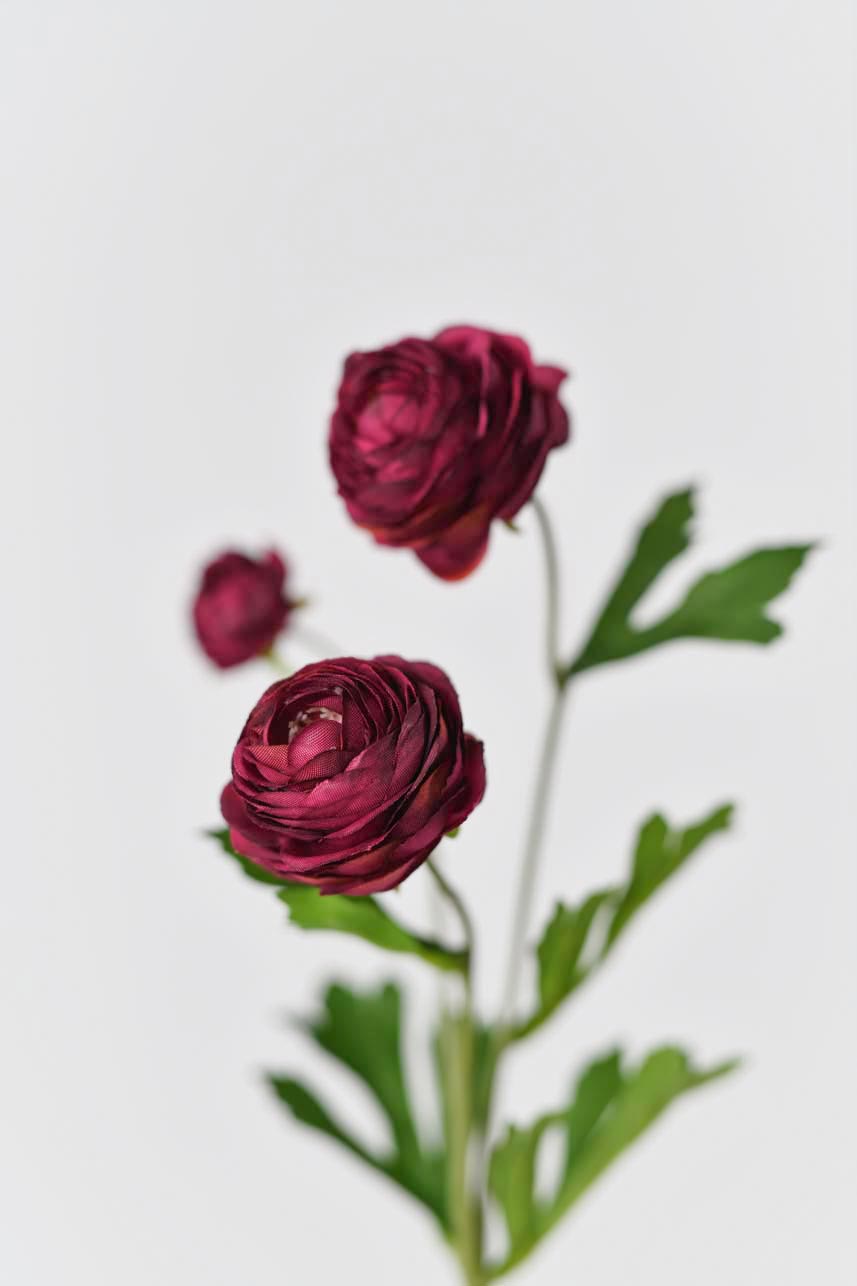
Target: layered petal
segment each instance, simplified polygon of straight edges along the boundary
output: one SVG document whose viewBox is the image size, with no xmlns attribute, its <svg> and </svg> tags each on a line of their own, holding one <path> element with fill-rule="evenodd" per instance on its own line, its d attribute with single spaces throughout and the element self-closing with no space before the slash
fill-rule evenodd
<svg viewBox="0 0 857 1286">
<path fill-rule="evenodd" d="M 485 777 L 481 743 L 463 731 L 458 695 L 445 672 L 428 662 L 410 662 L 394 655 L 367 661 L 346 657 L 311 665 L 269 687 L 250 714 L 232 756 L 232 779 L 222 793 L 221 809 L 237 852 L 287 880 L 313 884 L 323 892 L 369 892 L 392 887 L 422 863 L 446 832 L 460 825 L 483 796 Z"/>
<path fill-rule="evenodd" d="M 530 497 L 541 475 L 549 451 L 568 440 L 570 420 L 557 395 L 566 373 L 558 367 L 534 364 L 528 345 L 517 337 L 463 325 L 446 328 L 431 340 L 409 338 L 372 352 L 353 354 L 347 358 L 330 429 L 330 462 L 349 515 L 381 544 L 412 548 L 433 573 L 450 581 L 470 574 L 485 555 L 492 519 L 512 517 Z"/>
<path fill-rule="evenodd" d="M 286 625 L 293 605 L 285 593 L 287 566 L 277 551 L 272 550 L 257 559 L 231 549 L 218 556 L 204 568 L 193 604 L 192 617 L 197 638 L 206 655 L 220 668 L 229 668 L 251 659 L 266 651 Z"/>
</svg>

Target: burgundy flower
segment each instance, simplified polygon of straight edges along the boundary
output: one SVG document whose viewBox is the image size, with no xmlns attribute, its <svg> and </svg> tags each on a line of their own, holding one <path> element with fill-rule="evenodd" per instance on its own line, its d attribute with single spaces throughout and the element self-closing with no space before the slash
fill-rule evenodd
<svg viewBox="0 0 857 1286">
<path fill-rule="evenodd" d="M 315 885 L 324 893 L 364 894 L 393 888 L 426 859 L 444 834 L 460 825 L 482 798 L 485 782 L 482 743 L 463 731 L 458 697 L 446 674 L 435 665 L 388 656 L 369 661 L 343 658 L 311 664 L 268 688 L 250 714 L 232 757 L 232 782 L 222 791 L 221 806 L 236 852 L 287 880 Z"/>
<path fill-rule="evenodd" d="M 383 544 L 411 547 L 435 575 L 452 580 L 466 576 L 483 559 L 493 518 L 511 519 L 529 499 L 542 472 L 548 452 L 569 439 L 569 419 L 557 395 L 566 373 L 557 367 L 535 365 L 523 339 L 468 326 L 446 328 L 432 340 L 408 338 L 373 352 L 353 354 L 347 358 L 330 431 L 330 461 L 340 492 L 352 518 Z"/>
<path fill-rule="evenodd" d="M 265 652 L 285 625 L 293 604 L 285 595 L 286 566 L 279 554 L 272 550 L 257 560 L 235 550 L 223 553 L 205 567 L 193 605 L 193 620 L 198 639 L 204 651 L 215 664 L 223 668 L 237 665 Z"/>
</svg>

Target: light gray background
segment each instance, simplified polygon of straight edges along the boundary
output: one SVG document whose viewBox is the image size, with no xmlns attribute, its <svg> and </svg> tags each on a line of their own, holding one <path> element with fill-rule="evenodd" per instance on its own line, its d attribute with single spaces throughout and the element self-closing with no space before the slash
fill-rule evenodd
<svg viewBox="0 0 857 1286">
<path fill-rule="evenodd" d="M 360 655 L 386 649 L 436 659 L 456 678 L 468 725 L 486 741 L 490 791 L 447 860 L 483 925 L 483 1002 L 495 1002 L 536 735 L 547 697 L 540 667 L 541 586 L 534 533 L 496 535 L 485 567 L 460 587 L 436 583 L 407 555 L 377 549 L 345 519 L 325 464 L 325 425 L 342 356 L 350 349 L 469 320 L 524 333 L 541 359 L 571 366 L 575 443 L 551 460 L 543 490 L 562 531 L 568 645 L 579 634 L 638 521 L 664 489 L 696 479 L 702 485 L 699 547 L 665 584 L 661 603 L 693 572 L 764 540 L 821 536 L 826 544 L 779 610 L 789 636 L 769 651 L 690 644 L 590 678 L 575 697 L 537 911 L 621 873 L 634 825 L 656 804 L 683 821 L 732 796 L 742 803 L 737 830 L 663 895 L 589 994 L 514 1061 L 504 1100 L 520 1119 L 560 1099 L 575 1063 L 619 1037 L 634 1050 L 677 1036 L 706 1059 L 746 1051 L 746 1073 L 680 1106 L 590 1197 L 518 1281 L 528 1283 L 794 1284 L 854 1282 L 855 994 L 854 654 L 849 379 L 851 40 L 848 3 L 748 0 L 533 3 L 79 3 L 0 4 L 0 92 L 3 101 L 2 306 L 4 696 L 0 1276 L 14 1286 L 210 1286 L 449 1281 L 445 1256 L 418 1209 L 280 1116 L 257 1082 L 261 1066 L 310 1068 L 315 1058 L 286 1023 L 331 971 L 370 981 L 389 969 L 369 948 L 289 931 L 269 893 L 246 885 L 196 834 L 213 822 L 234 736 L 268 676 L 260 665 L 223 677 L 208 669 L 189 641 L 185 611 L 198 563 L 224 542 L 282 542 L 315 609 L 307 619 Z M 414 918 L 428 914 L 426 886 L 417 876 L 397 903 Z M 358 1114 L 365 1102 L 325 1066 L 316 1078 Z M 433 995 L 419 968 L 402 967 L 423 1008 Z"/>
</svg>

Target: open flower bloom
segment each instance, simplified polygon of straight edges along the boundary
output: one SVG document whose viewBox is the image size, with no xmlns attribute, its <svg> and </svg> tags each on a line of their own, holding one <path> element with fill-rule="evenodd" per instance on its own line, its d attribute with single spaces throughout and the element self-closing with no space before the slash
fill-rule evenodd
<svg viewBox="0 0 857 1286">
<path fill-rule="evenodd" d="M 373 352 L 351 354 L 346 361 L 330 432 L 330 462 L 350 516 L 383 544 L 411 547 L 434 574 L 452 580 L 464 577 L 478 565 L 487 550 L 490 524 L 496 518 L 510 520 L 532 495 L 550 450 L 569 439 L 569 418 L 557 395 L 566 373 L 555 366 L 536 365 L 524 340 L 467 325 L 444 329 L 432 340 L 408 338 Z"/>
<path fill-rule="evenodd" d="M 266 652 L 286 625 L 293 604 L 285 594 L 286 566 L 278 552 L 272 550 L 256 559 L 237 551 L 226 551 L 205 566 L 193 605 L 193 620 L 198 640 L 206 655 L 220 668 L 230 668 Z"/>
<path fill-rule="evenodd" d="M 313 664 L 270 686 L 253 709 L 237 743 L 232 760 L 232 780 L 223 791 L 221 805 L 235 851 L 284 879 L 315 885 L 324 893 L 364 894 L 393 888 L 426 859 L 445 833 L 459 826 L 482 798 L 486 781 L 481 742 L 464 732 L 457 694 L 445 673 L 434 665 L 388 656 L 368 661 L 345 657 Z"/>
</svg>

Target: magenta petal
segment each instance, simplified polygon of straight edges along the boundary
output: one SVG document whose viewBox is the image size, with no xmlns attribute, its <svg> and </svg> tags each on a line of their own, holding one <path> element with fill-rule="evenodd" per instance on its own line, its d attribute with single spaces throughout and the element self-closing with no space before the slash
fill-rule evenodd
<svg viewBox="0 0 857 1286">
<path fill-rule="evenodd" d="M 445 831 L 458 824 L 478 802 L 485 787 L 481 744 L 463 732 L 458 696 L 446 673 L 431 663 L 388 656 L 369 661 L 345 657 L 308 666 L 267 689 L 247 720 L 233 755 L 233 778 L 222 794 L 221 808 L 237 852 L 283 878 L 313 885 L 324 891 L 364 892 L 395 887 L 428 856 Z M 341 745 L 346 726 L 355 743 L 348 748 Z"/>
</svg>

